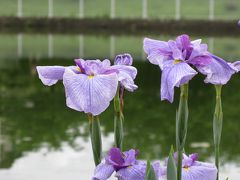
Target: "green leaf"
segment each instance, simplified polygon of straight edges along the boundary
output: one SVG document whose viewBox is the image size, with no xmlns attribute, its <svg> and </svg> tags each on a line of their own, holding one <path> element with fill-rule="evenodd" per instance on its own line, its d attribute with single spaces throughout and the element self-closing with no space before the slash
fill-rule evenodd
<svg viewBox="0 0 240 180">
<path fill-rule="evenodd" d="M 123 141 L 124 137 L 124 132 L 123 125 L 124 117 L 122 113 L 116 113 L 114 119 L 114 131 L 115 145 L 116 147 L 122 150 Z"/>
<path fill-rule="evenodd" d="M 155 172 L 149 160 L 147 162 L 147 168 L 146 173 L 145 180 L 156 180 Z"/>
<path fill-rule="evenodd" d="M 169 155 L 167 167 L 167 180 L 177 180 L 177 170 L 175 161 L 173 155 L 174 152 L 173 147 L 172 147 Z"/>
<path fill-rule="evenodd" d="M 89 129 L 91 138 L 92 148 L 94 160 L 96 166 L 101 163 L 102 146 L 101 134 L 100 127 L 100 122 L 98 117 L 93 117 L 91 114 L 89 117 Z"/>
<path fill-rule="evenodd" d="M 115 146 L 120 149 L 122 150 L 123 141 L 124 135 L 123 125 L 124 117 L 122 112 L 121 109 L 119 94 L 119 86 L 116 93 L 116 94 L 114 98 L 114 113 L 115 111 L 114 120 L 114 132 Z"/>
</svg>

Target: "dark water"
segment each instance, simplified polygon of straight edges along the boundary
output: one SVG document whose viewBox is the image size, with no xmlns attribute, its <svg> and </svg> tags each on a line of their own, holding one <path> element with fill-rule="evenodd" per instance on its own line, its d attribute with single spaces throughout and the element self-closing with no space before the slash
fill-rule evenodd
<svg viewBox="0 0 240 180">
<path fill-rule="evenodd" d="M 44 65 L 57 64 L 71 64 L 71 61 L 59 60 L 43 60 L 36 62 L 33 60 L 22 60 L 8 68 L 2 68 L 0 77 L 1 101 L 1 111 L 0 120 L 1 124 L 0 159 L 0 179 L 7 180 L 58 179 L 62 180 L 69 179 L 90 179 L 93 168 L 91 149 L 88 140 L 88 124 L 87 119 L 84 114 L 68 109 L 65 104 L 64 92 L 62 83 L 58 83 L 55 87 L 44 87 L 36 75 L 35 68 L 36 64 Z M 179 90 L 175 91 L 175 102 L 171 104 L 167 102 L 161 102 L 159 98 L 160 74 L 158 67 L 152 65 L 147 62 L 134 62 L 139 72 L 136 81 L 140 88 L 134 93 L 126 93 L 125 100 L 125 135 L 124 149 L 136 148 L 140 150 L 140 158 L 162 159 L 167 155 L 171 145 L 175 143 L 175 113 L 178 102 L 178 98 Z M 210 85 L 203 84 L 203 77 L 199 75 L 191 81 L 190 85 L 189 106 L 190 111 L 189 128 L 186 146 L 186 152 L 190 153 L 195 152 L 200 153 L 200 159 L 213 162 L 212 123 L 212 115 L 214 108 L 214 88 Z M 223 88 L 223 100 L 224 121 L 221 147 L 222 177 L 230 176 L 232 180 L 238 179 L 240 171 L 239 167 L 240 163 L 240 146 L 239 142 L 240 138 L 240 116 L 239 112 L 240 108 L 240 75 L 235 75 L 227 86 Z M 108 110 L 101 115 L 101 122 L 102 126 L 104 150 L 108 150 L 113 144 L 113 106 L 112 103 Z"/>
<path fill-rule="evenodd" d="M 71 65 L 73 57 L 78 57 L 78 51 L 84 53 L 84 57 L 105 58 L 118 53 L 128 52 L 138 59 L 146 59 L 142 54 L 142 37 L 111 37 L 54 35 L 49 42 L 49 36 L 37 35 L 0 35 L 0 58 L 0 170 L 0 180 L 7 180 L 81 180 L 90 179 L 94 168 L 88 133 L 88 121 L 84 114 L 72 110 L 66 107 L 63 86 L 61 82 L 52 87 L 44 87 L 36 75 L 35 65 Z M 175 90 L 175 100 L 173 104 L 166 102 L 161 102 L 159 97 L 160 81 L 160 71 L 158 67 L 141 60 L 135 60 L 134 64 L 138 69 L 138 75 L 136 81 L 139 87 L 135 93 L 126 93 L 125 100 L 125 134 L 124 149 L 136 148 L 140 150 L 140 159 L 162 159 L 167 156 L 171 145 L 175 143 L 175 114 L 178 103 L 179 89 Z M 212 85 L 204 84 L 202 75 L 198 75 L 190 82 L 189 107 L 190 113 L 188 135 L 185 149 L 187 153 L 199 153 L 200 160 L 214 162 L 214 156 L 212 137 L 212 120 L 214 108 L 215 91 Z M 240 75 L 234 75 L 230 82 L 223 89 L 223 102 L 224 120 L 221 147 L 221 179 L 239 180 L 240 174 L 240 85 Z M 209 48 L 220 56 L 235 61 L 240 55 L 239 39 L 229 38 L 211 38 L 204 38 L 204 42 L 209 42 Z M 113 103 L 100 117 L 103 136 L 103 148 L 105 153 L 113 144 Z M 48 60 L 42 57 L 51 56 L 58 58 Z M 161 37 L 157 37 L 166 40 L 173 37 Z M 26 58 L 18 59 L 19 54 Z"/>
</svg>

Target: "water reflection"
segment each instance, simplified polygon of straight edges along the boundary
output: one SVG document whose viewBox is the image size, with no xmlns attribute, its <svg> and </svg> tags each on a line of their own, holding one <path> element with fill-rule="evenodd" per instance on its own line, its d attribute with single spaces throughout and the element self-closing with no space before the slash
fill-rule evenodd
<svg viewBox="0 0 240 180">
<path fill-rule="evenodd" d="M 0 171 L 0 177 L 6 180 L 16 180 L 15 175 L 18 174 L 20 179 L 26 180 L 25 172 L 30 172 L 29 176 L 35 173 L 37 175 L 42 174 L 40 179 L 44 179 L 48 175 L 53 179 L 73 179 L 85 175 L 88 180 L 92 170 L 92 165 L 90 149 L 88 139 L 88 133 L 87 118 L 81 113 L 76 112 L 66 107 L 63 88 L 61 83 L 49 88 L 44 87 L 38 79 L 34 68 L 36 64 L 46 65 L 55 64 L 69 65 L 73 61 L 42 60 L 38 62 L 34 60 L 24 60 L 1 69 L 0 83 L 1 109 L 0 119 L 1 124 L 0 151 L 0 168 L 5 169 Z M 161 159 L 168 154 L 171 144 L 175 144 L 175 113 L 178 101 L 176 96 L 176 100 L 174 104 L 159 101 L 159 90 L 160 74 L 158 68 L 146 62 L 139 61 L 134 63 L 138 69 L 139 73 L 136 81 L 140 88 L 134 93 L 126 94 L 125 111 L 126 120 L 125 121 L 126 135 L 124 149 L 136 148 L 141 150 L 140 158 Z M 191 81 L 190 87 L 190 97 L 189 106 L 190 110 L 189 129 L 186 147 L 187 152 L 199 152 L 201 160 L 212 160 L 213 151 L 212 140 L 212 115 L 214 104 L 214 90 L 212 86 L 203 84 L 203 77 L 198 77 Z M 226 167 L 223 172 L 224 177 L 229 176 L 233 179 L 238 176 L 233 174 L 240 171 L 234 167 L 240 164 L 240 147 L 239 143 L 240 138 L 239 129 L 239 109 L 240 95 L 237 93 L 240 88 L 240 78 L 237 74 L 224 89 L 223 87 L 223 100 L 224 120 L 222 141 L 221 148 L 222 162 Z M 104 138 L 103 142 L 106 150 L 113 144 L 112 129 L 113 131 L 113 110 L 112 105 L 108 110 L 101 115 Z"/>
<path fill-rule="evenodd" d="M 8 34 L 0 34 L 0 40 L 1 38 L 0 47 L 2 50 L 0 54 L 1 62 L 3 58 L 4 59 L 31 58 L 39 59 L 46 58 L 57 58 L 61 58 L 72 59 L 76 57 L 95 58 L 95 57 L 102 58 L 113 58 L 114 55 L 120 53 L 127 51 L 132 54 L 135 58 L 145 60 L 145 58 L 142 46 L 142 41 L 144 37 L 138 36 L 117 36 L 111 35 L 107 36 L 83 35 L 67 35 L 51 34 L 47 35 L 33 34 L 21 34 L 16 35 Z M 202 42 L 209 43 L 209 51 L 216 53 L 220 56 L 226 58 L 230 60 L 238 59 L 240 55 L 239 38 L 217 37 L 204 37 Z M 165 36 L 161 35 L 157 36 L 153 36 L 150 34 L 145 36 L 163 40 L 175 39 L 175 36 Z M 192 39 L 197 39 L 203 37 L 192 37 Z M 0 68 L 2 65 L 0 63 Z"/>
</svg>

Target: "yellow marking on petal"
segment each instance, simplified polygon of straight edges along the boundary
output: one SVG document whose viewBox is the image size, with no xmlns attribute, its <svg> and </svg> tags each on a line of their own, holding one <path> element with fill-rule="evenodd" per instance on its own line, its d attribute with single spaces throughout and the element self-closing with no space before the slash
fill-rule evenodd
<svg viewBox="0 0 240 180">
<path fill-rule="evenodd" d="M 189 167 L 184 167 L 184 170 L 188 172 L 190 169 Z"/>
<path fill-rule="evenodd" d="M 80 68 L 79 67 L 75 68 L 78 70 L 76 71 L 82 72 Z"/>
<path fill-rule="evenodd" d="M 174 60 L 174 64 L 177 64 L 183 61 L 179 60 Z"/>
<path fill-rule="evenodd" d="M 91 79 L 95 76 L 91 75 L 87 77 L 89 78 L 87 79 Z"/>
</svg>

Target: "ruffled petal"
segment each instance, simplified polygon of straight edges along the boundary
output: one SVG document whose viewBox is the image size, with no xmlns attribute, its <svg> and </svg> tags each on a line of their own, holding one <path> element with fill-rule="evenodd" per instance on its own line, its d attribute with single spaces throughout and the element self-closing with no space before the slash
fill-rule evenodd
<svg viewBox="0 0 240 180">
<path fill-rule="evenodd" d="M 67 100 L 67 106 L 74 109 L 78 111 L 83 111 L 86 113 L 90 113 L 94 115 L 98 115 L 104 111 L 109 106 L 110 102 L 114 97 L 116 93 L 118 83 L 118 79 L 116 73 L 105 75 L 88 76 L 84 74 L 77 74 L 69 68 L 66 68 L 63 78 L 63 83 L 64 83 Z"/>
<path fill-rule="evenodd" d="M 135 164 L 135 165 L 127 167 L 127 168 L 120 169 L 116 174 L 116 177 L 120 180 L 144 180 L 145 178 L 146 168 L 146 164 Z"/>
<path fill-rule="evenodd" d="M 148 56 L 148 60 L 153 64 L 158 65 L 161 67 L 164 60 L 171 56 L 171 51 L 169 47 L 167 42 L 155 40 L 147 38 L 145 38 L 143 42 L 143 47 L 145 52 Z"/>
<path fill-rule="evenodd" d="M 217 169 L 213 164 L 200 162 L 196 161 L 192 166 L 187 168 L 183 168 L 182 173 L 182 179 L 185 180 L 215 180 L 217 176 Z"/>
<path fill-rule="evenodd" d="M 232 65 L 228 63 L 224 60 L 214 55 L 212 55 L 212 59 L 211 63 L 205 66 L 196 66 L 199 71 L 203 74 L 207 76 L 205 80 L 204 79 L 205 83 L 209 83 L 217 85 L 223 85 L 227 83 L 230 79 L 233 74 L 237 72 L 237 71 Z"/>
<path fill-rule="evenodd" d="M 237 62 L 230 63 L 236 70 L 238 73 L 240 70 L 240 61 L 235 61 Z"/>
<path fill-rule="evenodd" d="M 179 48 L 177 42 L 172 40 L 170 40 L 169 39 L 168 44 L 171 50 L 172 54 L 172 60 L 184 60 L 185 58 L 184 59 L 182 49 Z"/>
<path fill-rule="evenodd" d="M 131 55 L 127 53 L 123 54 L 120 54 L 115 57 L 115 59 L 114 64 L 119 65 L 126 65 L 131 66 L 133 62 L 133 59 Z"/>
<path fill-rule="evenodd" d="M 197 72 L 186 63 L 185 62 L 181 62 L 176 64 L 174 64 L 174 61 L 166 61 L 162 72 L 161 83 L 161 100 L 167 100 L 171 102 L 173 102 L 174 96 L 174 87 L 178 87 L 184 84 L 188 83 L 188 81 L 192 79 L 197 73 Z"/>
<path fill-rule="evenodd" d="M 182 35 L 181 35 L 176 38 L 176 42 L 179 48 L 182 49 L 187 50 L 189 47 L 191 43 L 189 36 L 185 34 L 184 34 Z"/>
<path fill-rule="evenodd" d="M 137 89 L 138 87 L 139 86 L 135 85 L 134 80 L 135 79 L 137 74 L 137 70 L 136 68 L 132 66 L 120 65 L 115 65 L 111 67 L 111 70 L 116 70 L 118 76 L 118 80 L 124 88 L 131 92 Z"/>
<path fill-rule="evenodd" d="M 93 180 L 108 180 L 106 179 L 110 178 L 114 171 L 114 169 L 112 165 L 106 164 L 103 162 L 99 164 L 96 168 L 94 172 L 94 175 Z"/>
<path fill-rule="evenodd" d="M 38 75 L 40 79 L 44 85 L 50 86 L 57 83 L 58 80 L 62 80 L 63 79 L 63 75 L 66 67 L 60 66 L 38 66 L 36 67 L 38 74 Z"/>
</svg>

